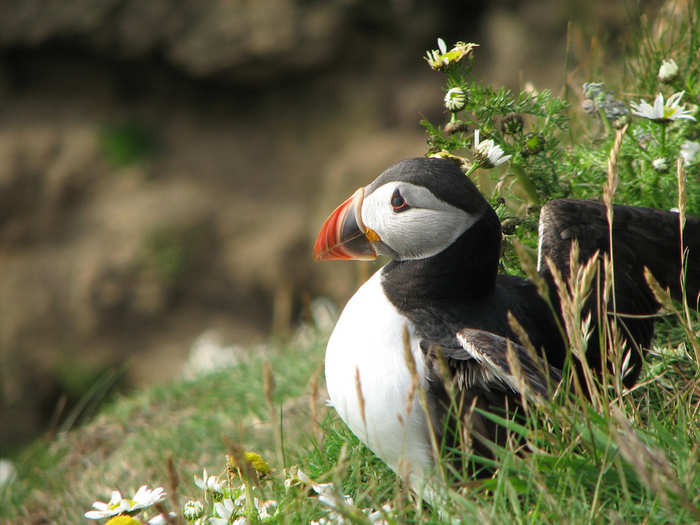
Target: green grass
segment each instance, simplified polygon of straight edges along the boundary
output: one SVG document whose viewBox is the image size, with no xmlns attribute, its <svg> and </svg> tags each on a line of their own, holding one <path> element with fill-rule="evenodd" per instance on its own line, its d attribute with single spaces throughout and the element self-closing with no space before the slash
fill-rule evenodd
<svg viewBox="0 0 700 525">
<path fill-rule="evenodd" d="M 281 505 L 272 523 L 307 523 L 329 512 L 306 486 L 283 487 L 293 464 L 318 482 L 332 482 L 344 494 L 351 495 L 358 509 L 376 509 L 391 504 L 391 523 L 443 523 L 456 516 L 466 521 L 516 523 L 693 523 L 700 519 L 700 369 L 686 353 L 674 350 L 675 340 L 651 353 L 639 388 L 619 399 L 613 399 L 600 410 L 576 400 L 562 399 L 533 410 L 526 426 L 506 423 L 514 434 L 524 437 L 531 451 L 523 453 L 514 445 L 499 451 L 498 467 L 492 477 L 482 480 L 464 479 L 461 487 L 445 488 L 445 502 L 440 509 L 419 504 L 398 478 L 348 431 L 318 395 L 313 395 L 312 377 L 321 371 L 324 336 L 317 334 L 301 343 L 275 346 L 266 354 L 252 354 L 237 366 L 191 380 L 180 380 L 113 401 L 91 424 L 39 440 L 18 459 L 19 480 L 3 491 L 0 517 L 10 522 L 42 518 L 59 523 L 80 523 L 94 500 L 107 500 L 113 488 L 129 494 L 142 484 L 165 487 L 169 495 L 166 508 L 178 510 L 188 499 L 203 499 L 191 480 L 205 468 L 216 475 L 225 471 L 225 455 L 237 447 L 258 452 L 271 464 L 272 472 L 253 490 L 261 500 L 274 498 Z M 263 370 L 267 361 L 271 364 L 275 384 L 272 409 L 268 403 Z M 357 513 L 352 523 L 364 523 Z"/>
</svg>

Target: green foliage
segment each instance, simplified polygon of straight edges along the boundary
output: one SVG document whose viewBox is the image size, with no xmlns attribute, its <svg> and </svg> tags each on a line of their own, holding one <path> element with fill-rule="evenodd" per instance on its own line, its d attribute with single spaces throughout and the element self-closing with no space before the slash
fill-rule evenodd
<svg viewBox="0 0 700 525">
<path fill-rule="evenodd" d="M 516 94 L 506 89 L 483 86 L 472 74 L 472 62 L 478 55 L 478 46 L 465 57 L 433 67 L 445 74 L 445 90 L 461 88 L 466 103 L 457 111 L 447 110 L 449 118 L 441 126 L 423 119 L 421 123 L 427 134 L 428 155 L 439 155 L 454 160 L 471 176 L 495 208 L 503 225 L 505 250 L 501 262 L 502 270 L 517 274 L 522 273 L 510 242 L 514 236 L 533 251 L 536 245 L 539 208 L 549 200 L 563 197 L 599 199 L 608 176 L 608 161 L 617 129 L 630 124 L 617 157 L 620 180 L 615 198 L 618 203 L 667 209 L 678 207 L 676 164 L 684 148 L 700 147 L 700 126 L 691 119 L 656 121 L 632 115 L 629 103 L 646 99 L 650 104 L 658 93 L 663 93 L 667 102 L 672 93 L 686 90 L 682 103 L 696 113 L 700 98 L 700 61 L 697 11 L 688 3 L 688 12 L 676 18 L 657 20 L 655 28 L 646 22 L 642 24 L 624 62 L 626 74 L 625 93 L 643 94 L 622 102 L 602 84 L 584 84 L 584 113 L 577 110 L 549 91 L 524 90 Z M 700 153 L 683 162 L 686 175 L 687 213 L 700 216 L 700 157 Z M 508 162 L 491 170 L 479 165 L 474 145 L 474 132 L 478 128 L 481 140 L 490 139 L 511 157 Z M 673 57 L 680 66 L 677 77 L 662 83 L 657 74 L 662 61 Z M 655 38 L 663 30 L 663 38 Z"/>
<path fill-rule="evenodd" d="M 422 121 L 427 134 L 428 154 L 446 156 L 460 162 L 469 175 L 475 166 L 463 156 L 473 148 L 472 130 L 479 129 L 481 137 L 491 139 L 512 157 L 508 163 L 490 173 L 491 184 L 483 184 L 483 176 L 476 181 L 492 200 L 504 199 L 509 210 L 521 219 L 536 215 L 536 208 L 553 198 L 566 197 L 598 199 L 607 176 L 607 165 L 616 130 L 626 123 L 630 124 L 619 154 L 620 182 L 617 195 L 617 202 L 666 209 L 677 206 L 676 160 L 680 158 L 681 146 L 688 141 L 697 141 L 700 133 L 697 122 L 689 119 L 658 122 L 630 114 L 630 103 L 645 99 L 651 102 L 658 92 L 667 99 L 675 92 L 686 91 L 682 101 L 695 113 L 700 100 L 700 56 L 697 51 L 699 38 L 697 14 L 689 2 L 687 13 L 670 21 L 662 21 L 652 28 L 649 22 L 643 24 L 625 61 L 626 78 L 625 92 L 639 94 L 626 102 L 619 100 L 601 84 L 584 85 L 584 106 L 588 113 L 574 113 L 567 103 L 546 90 L 538 92 L 531 89 L 515 94 L 506 89 L 485 86 L 473 78 L 471 71 L 473 56 L 441 67 L 446 76 L 445 89 L 459 87 L 465 93 L 466 103 L 460 111 L 448 111 L 449 120 L 443 125 Z M 688 203 L 689 214 L 700 215 L 700 162 L 686 162 Z M 657 75 L 662 61 L 672 58 L 680 65 L 678 73 L 673 79 L 662 82 Z M 523 236 L 527 242 L 533 237 L 526 231 Z M 663 27 L 663 38 L 656 37 Z M 577 119 L 571 128 L 571 118 Z"/>
<path fill-rule="evenodd" d="M 141 122 L 126 122 L 124 123 L 105 125 L 100 134 L 100 148 L 107 161 L 115 167 L 125 167 L 148 158 L 156 152 L 158 147 L 156 138 L 152 130 Z"/>
</svg>

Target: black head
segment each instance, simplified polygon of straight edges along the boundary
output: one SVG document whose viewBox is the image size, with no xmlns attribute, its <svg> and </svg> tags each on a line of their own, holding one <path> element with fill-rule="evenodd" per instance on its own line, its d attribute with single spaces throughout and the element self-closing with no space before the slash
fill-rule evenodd
<svg viewBox="0 0 700 525">
<path fill-rule="evenodd" d="M 364 189 L 361 217 L 365 228 L 375 234 L 377 238 L 372 244 L 377 253 L 389 256 L 393 260 L 384 271 L 386 286 L 401 297 L 400 301 L 420 300 L 421 293 L 430 293 L 452 301 L 455 296 L 472 297 L 488 293 L 494 286 L 500 253 L 501 234 L 500 223 L 494 211 L 476 187 L 451 160 L 433 158 L 415 158 L 402 161 L 388 169 Z"/>
</svg>

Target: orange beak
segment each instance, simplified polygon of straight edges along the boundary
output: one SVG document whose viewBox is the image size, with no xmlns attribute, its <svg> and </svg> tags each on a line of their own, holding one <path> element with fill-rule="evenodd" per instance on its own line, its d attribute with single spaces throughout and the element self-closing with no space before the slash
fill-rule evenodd
<svg viewBox="0 0 700 525">
<path fill-rule="evenodd" d="M 313 256 L 317 260 L 372 260 L 376 259 L 376 253 L 369 241 L 367 234 L 369 233 L 371 238 L 379 238 L 374 232 L 365 228 L 361 218 L 361 210 L 364 194 L 364 189 L 360 188 L 349 198 L 336 208 L 324 223 L 315 243 Z"/>
</svg>

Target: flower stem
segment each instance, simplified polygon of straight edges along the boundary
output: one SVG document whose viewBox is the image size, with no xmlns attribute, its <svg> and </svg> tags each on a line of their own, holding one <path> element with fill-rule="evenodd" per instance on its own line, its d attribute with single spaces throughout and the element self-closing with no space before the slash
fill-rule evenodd
<svg viewBox="0 0 700 525">
<path fill-rule="evenodd" d="M 539 198 L 535 187 L 532 181 L 522 168 L 522 167 L 516 164 L 512 164 L 510 166 L 516 177 L 516 178 L 523 189 L 526 193 L 528 197 L 533 204 L 538 205 L 539 203 Z"/>
<path fill-rule="evenodd" d="M 479 166 L 479 163 L 477 162 L 473 162 L 475 163 L 472 163 L 468 170 L 465 174 L 468 178 Z"/>
<path fill-rule="evenodd" d="M 608 135 L 614 135 L 615 133 L 610 122 L 602 108 L 598 110 L 598 111 L 601 121 L 602 121 Z"/>
</svg>

